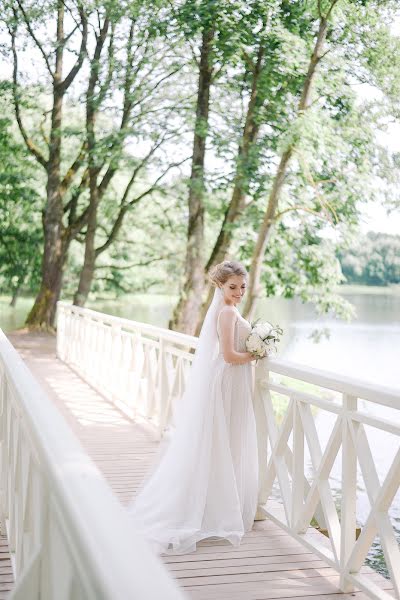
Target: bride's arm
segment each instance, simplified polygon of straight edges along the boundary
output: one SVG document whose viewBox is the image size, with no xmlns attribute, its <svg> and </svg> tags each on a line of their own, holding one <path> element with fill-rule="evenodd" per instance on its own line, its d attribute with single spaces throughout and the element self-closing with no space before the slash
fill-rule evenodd
<svg viewBox="0 0 400 600">
<path fill-rule="evenodd" d="M 224 308 L 220 314 L 219 318 L 221 339 L 221 348 L 225 362 L 232 364 L 244 364 L 256 359 L 250 352 L 239 352 L 234 349 L 234 332 L 235 322 L 237 317 L 234 308 Z"/>
</svg>

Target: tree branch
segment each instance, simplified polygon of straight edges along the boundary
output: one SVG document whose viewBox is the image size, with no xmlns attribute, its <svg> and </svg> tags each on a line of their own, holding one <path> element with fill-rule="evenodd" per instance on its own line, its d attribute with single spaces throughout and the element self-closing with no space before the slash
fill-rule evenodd
<svg viewBox="0 0 400 600">
<path fill-rule="evenodd" d="M 82 29 L 82 36 L 80 48 L 78 55 L 77 61 L 63 81 L 60 84 L 64 94 L 72 83 L 82 66 L 86 53 L 87 40 L 88 32 L 87 19 L 86 15 L 82 6 L 79 6 L 79 12 L 81 21 Z"/>
<path fill-rule="evenodd" d="M 87 148 L 87 142 L 85 141 L 82 145 L 79 153 L 75 160 L 69 168 L 62 181 L 60 187 L 61 193 L 63 196 L 69 188 L 71 184 L 74 177 L 79 169 L 82 165 L 86 154 Z"/>
<path fill-rule="evenodd" d="M 44 130 L 44 126 L 46 122 L 46 112 L 43 112 L 42 116 L 42 120 L 40 122 L 40 132 L 42 136 L 44 142 L 48 145 L 49 145 L 49 140 Z"/>
<path fill-rule="evenodd" d="M 13 83 L 12 90 L 14 107 L 17 123 L 21 134 L 28 150 L 45 169 L 47 168 L 47 161 L 39 149 L 28 135 L 23 124 L 18 94 L 18 56 L 15 43 L 16 35 L 16 24 L 14 24 L 12 29 L 8 29 L 11 36 L 13 60 Z"/>
<path fill-rule="evenodd" d="M 185 159 L 177 163 L 170 164 L 166 170 L 158 177 L 150 187 L 138 196 L 127 202 L 127 199 L 131 188 L 135 180 L 136 174 L 133 175 L 127 185 L 120 203 L 120 209 L 116 220 L 115 221 L 108 238 L 105 243 L 96 249 L 96 256 L 97 256 L 106 250 L 114 241 L 122 225 L 126 213 L 131 207 L 139 202 L 146 196 L 153 192 L 157 187 L 158 184 L 164 176 L 168 173 L 170 169 L 179 166 L 191 158 L 187 156 Z"/>
<path fill-rule="evenodd" d="M 140 162 L 135 168 L 132 175 L 131 180 L 131 186 L 136 178 L 139 172 L 147 163 L 159 147 L 168 139 L 167 133 L 161 137 Z M 108 167 L 99 186 L 99 199 L 103 196 L 112 178 L 117 170 L 117 166 L 113 165 L 111 161 Z"/>
<path fill-rule="evenodd" d="M 30 35 L 43 57 L 48 71 L 52 78 L 54 78 L 54 73 L 51 67 L 48 56 L 44 50 L 42 45 L 39 41 L 34 32 L 31 26 L 28 18 L 21 1 L 17 0 L 18 6 L 22 14 L 25 24 Z"/>
<path fill-rule="evenodd" d="M 292 206 L 285 209 L 280 212 L 275 214 L 275 216 L 270 220 L 271 224 L 272 222 L 276 222 L 281 219 L 284 215 L 290 212 L 297 211 L 304 211 L 309 213 L 323 220 L 325 220 L 323 215 L 320 213 L 310 208 L 306 207 L 302 205 L 296 205 Z M 328 217 L 326 220 L 330 220 Z"/>
<path fill-rule="evenodd" d="M 327 20 L 328 20 L 332 11 L 336 4 L 337 4 L 338 0 L 333 0 L 331 4 L 325 17 L 326 19 Z"/>
<path fill-rule="evenodd" d="M 118 270 L 128 270 L 137 267 L 145 267 L 153 263 L 171 258 L 176 255 L 172 252 L 171 254 L 165 255 L 158 257 L 154 257 L 145 261 L 142 261 L 138 263 L 132 263 L 128 265 L 100 265 L 95 267 L 95 270 L 106 269 L 114 268 Z"/>
<path fill-rule="evenodd" d="M 68 35 L 64 37 L 63 41 L 63 45 L 65 45 L 73 35 L 78 28 L 79 28 L 79 24 L 76 24 L 74 28 L 72 29 Z"/>
<path fill-rule="evenodd" d="M 114 71 L 114 24 L 111 24 L 111 30 L 110 39 L 108 49 L 108 69 L 106 78 L 104 82 L 100 87 L 99 92 L 97 96 L 96 103 L 97 107 L 100 106 L 103 101 L 110 86 L 112 79 Z"/>
<path fill-rule="evenodd" d="M 171 163 L 163 173 L 158 177 L 157 177 L 152 186 L 138 196 L 131 200 L 128 204 L 128 206 L 132 206 L 140 201 L 144 197 L 156 190 L 159 183 L 172 168 L 175 168 L 180 166 L 189 160 L 192 156 L 189 156 L 184 159 L 176 163 Z M 129 183 L 123 197 L 123 201 L 126 201 L 131 185 L 130 187 L 131 181 Z"/>
</svg>

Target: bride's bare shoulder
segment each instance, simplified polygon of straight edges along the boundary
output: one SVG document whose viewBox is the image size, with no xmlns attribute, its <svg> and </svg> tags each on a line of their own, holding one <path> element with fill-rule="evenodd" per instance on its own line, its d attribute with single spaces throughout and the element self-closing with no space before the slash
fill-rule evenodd
<svg viewBox="0 0 400 600">
<path fill-rule="evenodd" d="M 237 311 L 234 306 L 225 305 L 220 311 L 218 317 L 222 319 L 224 321 L 229 321 L 233 319 L 236 319 L 237 315 Z"/>
</svg>

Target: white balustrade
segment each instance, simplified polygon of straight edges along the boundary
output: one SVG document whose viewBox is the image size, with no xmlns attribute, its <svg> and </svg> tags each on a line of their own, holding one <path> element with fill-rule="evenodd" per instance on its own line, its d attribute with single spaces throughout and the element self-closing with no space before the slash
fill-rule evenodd
<svg viewBox="0 0 400 600">
<path fill-rule="evenodd" d="M 153 600 L 165 599 L 176 600 L 184 598 L 160 562 L 137 534 L 129 517 L 94 464 L 86 454 L 58 411 L 42 390 L 0 329 L 0 515 L 2 531 L 7 533 L 15 580 L 15 585 L 9 600 L 128 600 L 134 598 Z M 73 334 L 77 336 L 74 351 L 84 352 L 78 341 L 80 334 L 76 326 Z"/>
<path fill-rule="evenodd" d="M 261 361 L 256 371 L 255 399 L 263 404 L 264 412 L 258 406 L 258 417 L 269 440 L 263 444 L 267 449 L 261 475 L 261 496 L 269 499 L 264 507 L 265 514 L 318 555 L 339 572 L 341 589 L 349 593 L 355 586 L 363 590 L 369 597 L 384 600 L 394 597 L 376 584 L 369 574 L 361 571 L 374 539 L 378 535 L 396 598 L 400 598 L 400 558 L 399 543 L 388 513 L 400 485 L 400 391 L 366 384 L 347 377 L 342 377 L 279 360 Z M 392 456 L 390 468 L 379 479 L 374 453 L 382 451 L 368 439 L 366 428 L 373 428 L 385 434 L 386 454 Z M 360 484 L 364 486 L 370 505 L 369 515 L 356 540 L 357 516 L 357 495 Z M 313 517 L 328 530 L 329 538 L 322 538 L 311 533 L 309 527 Z M 327 439 L 323 441 L 315 419 L 323 413 L 329 416 L 329 432 L 323 431 Z M 337 456 L 339 460 L 340 481 L 335 481 L 335 490 L 329 478 Z M 280 505 L 271 498 L 274 482 L 279 491 Z M 305 448 L 307 448 L 311 468 L 305 469 Z M 378 415 L 389 408 L 392 419 Z M 276 408 L 277 403 L 281 408 L 279 419 Z M 312 389 L 304 391 L 305 386 Z"/>
<path fill-rule="evenodd" d="M 259 450 L 260 474 L 259 511 L 276 522 L 337 570 L 342 590 L 349 591 L 355 586 L 362 589 L 369 597 L 382 600 L 394 597 L 378 587 L 371 576 L 361 570 L 375 536 L 379 535 L 395 596 L 400 600 L 400 551 L 388 513 L 400 483 L 400 392 L 282 361 L 267 359 L 259 362 L 255 370 L 254 400 Z M 186 377 L 197 342 L 196 338 L 149 325 L 107 315 L 59 302 L 58 307 L 57 353 L 60 359 L 73 367 L 79 374 L 132 417 L 139 415 L 147 418 L 156 425 L 161 435 L 184 389 Z M 392 464 L 381 483 L 374 460 L 374 450 L 368 439 L 366 428 L 373 428 L 385 434 L 393 455 Z M 364 483 L 371 510 L 357 540 L 357 470 Z M 324 412 L 330 415 L 332 421 L 327 441 L 321 441 L 315 417 Z M 339 481 L 335 482 L 336 498 L 329 478 L 337 457 L 341 458 Z M 327 530 L 329 537 L 314 534 L 309 526 L 313 519 Z M 392 419 L 379 415 L 379 407 L 392 409 Z M 364 405 L 372 406 L 375 410 L 367 412 Z M 306 456 L 311 466 L 306 470 Z M 278 489 L 280 504 L 275 500 Z M 276 406 L 281 406 L 278 419 Z"/>
<path fill-rule="evenodd" d="M 182 396 L 187 374 L 194 354 L 189 351 L 197 346 L 197 338 L 163 329 L 150 325 L 108 315 L 59 302 L 57 309 L 57 356 L 69 365 L 97 390 L 114 403 L 129 416 L 133 418 L 140 416 L 146 418 L 155 425 L 161 435 L 170 417 L 175 401 Z"/>
</svg>

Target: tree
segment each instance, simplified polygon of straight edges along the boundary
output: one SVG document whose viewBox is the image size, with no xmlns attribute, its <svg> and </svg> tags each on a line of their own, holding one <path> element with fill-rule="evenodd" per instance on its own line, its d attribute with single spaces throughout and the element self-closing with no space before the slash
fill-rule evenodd
<svg viewBox="0 0 400 600">
<path fill-rule="evenodd" d="M 222 223 L 205 267 L 205 273 L 214 265 L 220 262 L 228 255 L 235 236 L 235 232 L 242 223 L 241 216 L 252 203 L 251 196 L 255 199 L 263 193 L 266 179 L 262 172 L 270 161 L 272 152 L 276 152 L 277 138 L 276 132 L 281 132 L 288 117 L 287 108 L 290 104 L 291 95 L 295 94 L 301 80 L 299 70 L 302 66 L 301 48 L 312 34 L 312 29 L 307 7 L 290 6 L 287 2 L 259 2 L 255 0 L 248 5 L 249 12 L 242 30 L 237 62 L 241 61 L 242 66 L 235 82 L 247 99 L 247 108 L 243 116 L 241 134 L 237 141 L 237 146 L 231 198 L 224 212 Z M 209 291 L 201 311 L 197 329 L 198 331 L 212 297 L 212 288 L 208 285 Z M 291 56 L 287 56 L 287 47 L 290 43 Z"/>
<path fill-rule="evenodd" d="M 30 289 L 37 285 L 40 278 L 40 253 L 34 250 L 42 244 L 42 230 L 40 220 L 41 197 L 36 190 L 37 184 L 31 159 L 24 146 L 17 142 L 14 138 L 10 119 L 3 116 L 0 120 L 0 162 L 2 166 L 0 177 L 0 274 L 3 285 L 7 292 L 11 291 L 11 306 L 15 306 L 19 293 L 24 286 Z"/>
<path fill-rule="evenodd" d="M 81 226 L 72 221 L 68 227 L 63 224 L 64 209 L 63 203 L 82 161 L 84 150 L 83 145 L 67 169 L 62 173 L 63 113 L 65 98 L 82 67 L 86 53 L 88 34 L 88 15 L 81 1 L 65 3 L 61 0 L 54 2 L 45 2 L 38 8 L 36 3 L 18 0 L 6 11 L 6 21 L 11 43 L 11 53 L 13 61 L 13 99 L 16 120 L 23 139 L 28 150 L 45 172 L 46 178 L 46 200 L 43 217 L 44 247 L 42 262 L 41 285 L 33 307 L 27 319 L 27 325 L 35 327 L 50 327 L 54 320 L 56 305 L 61 290 L 63 270 L 70 242 Z M 27 126 L 23 108 L 24 101 L 20 81 L 20 55 L 32 51 L 36 57 L 41 59 L 45 72 L 45 87 L 51 97 L 49 133 L 42 134 L 36 142 Z M 69 48 L 76 56 L 75 60 L 65 76 L 64 70 L 65 56 Z M 69 15 L 70 29 L 67 34 L 65 29 L 66 11 Z M 47 27 L 49 21 L 53 21 L 55 34 L 51 37 L 52 27 Z M 24 36 L 20 37 L 21 30 L 24 30 Z M 37 90 L 42 89 L 39 83 Z"/>
<path fill-rule="evenodd" d="M 29 0 L 3 3 L 14 67 L 13 88 L 16 121 L 28 152 L 37 165 L 37 181 L 46 181 L 42 282 L 30 321 L 37 326 L 50 326 L 64 271 L 68 269 L 68 292 L 75 286 L 75 303 L 83 304 L 94 280 L 94 290 L 115 285 L 115 289 L 162 289 L 162 272 L 183 274 L 179 298 L 171 325 L 192 333 L 200 320 L 206 271 L 212 264 L 234 254 L 248 265 L 260 264 L 258 284 L 254 286 L 253 301 L 259 290 L 297 295 L 340 310 L 323 268 L 318 278 L 315 267 L 323 260 L 337 266 L 335 254 L 338 243 L 358 221 L 359 201 L 379 196 L 372 178 L 383 175 L 388 180 L 387 197 L 396 198 L 396 158 L 377 148 L 372 130 L 396 114 L 400 71 L 396 65 L 396 43 L 389 37 L 387 24 L 394 4 L 388 0 L 343 0 L 333 6 L 333 0 L 296 3 L 286 0 L 184 0 L 180 3 L 135 1 L 79 5 L 77 1 L 41 3 L 40 10 Z M 369 82 L 382 91 L 384 100 L 360 103 L 354 91 L 359 82 Z M 175 243 L 158 243 L 152 252 L 140 235 L 146 231 L 155 239 L 165 225 L 178 236 Z M 191 165 L 186 180 L 175 172 L 190 152 Z M 128 266 L 138 275 L 150 267 L 142 282 L 132 279 Z M 287 254 L 290 269 L 280 267 L 277 258 Z M 27 64 L 31 55 L 35 65 L 35 81 Z M 42 26 L 52 21 L 59 26 L 53 39 L 52 28 Z M 392 58 L 379 61 L 384 49 L 390 49 Z M 339 281 L 341 275 L 334 267 L 330 281 Z M 66 262 L 72 244 L 74 261 Z M 336 240 L 328 244 L 326 234 Z"/>
<path fill-rule="evenodd" d="M 294 122 L 294 135 L 288 138 L 281 154 L 275 176 L 272 182 L 265 213 L 259 229 L 250 268 L 249 282 L 247 299 L 244 308 L 244 315 L 248 317 L 252 316 L 255 306 L 255 300 L 260 292 L 260 285 L 263 262 L 268 243 L 271 238 L 283 187 L 290 163 L 295 152 L 298 138 L 301 133 L 301 122 L 305 120 L 305 116 L 312 103 L 312 94 L 319 64 L 330 49 L 326 50 L 325 45 L 329 30 L 332 32 L 333 28 L 330 23 L 337 0 L 331 0 L 324 2 L 319 0 L 317 4 L 318 16 L 318 30 L 315 41 L 297 110 L 297 116 Z M 354 20 L 354 16 L 351 12 L 353 5 L 359 17 L 359 7 L 368 4 L 368 2 L 349 2 L 347 6 L 348 13 L 346 16 L 346 10 L 340 16 L 347 17 L 349 26 Z M 346 35 L 341 35 L 338 42 L 344 45 Z M 365 45 L 360 56 L 365 61 Z M 390 2 L 386 2 L 387 6 L 394 5 Z M 335 45 L 334 41 L 330 41 L 331 46 Z M 329 37 L 333 37 L 333 33 L 329 33 Z M 343 25 L 339 25 L 339 28 L 343 29 Z"/>
<path fill-rule="evenodd" d="M 295 146 L 294 142 L 289 142 L 281 154 L 275 176 L 273 180 L 264 217 L 260 227 L 250 267 L 248 291 L 243 315 L 251 317 L 255 299 L 259 293 L 261 270 L 266 248 L 272 231 L 272 226 L 278 206 L 280 196 L 288 166 L 293 154 Z M 337 0 L 332 0 L 324 13 L 320 2 L 318 2 L 318 14 L 319 18 L 318 29 L 306 76 L 304 82 L 296 114 L 301 117 L 311 104 L 311 95 L 317 67 L 323 57 L 325 49 L 325 42 L 328 30 L 329 19 Z"/>
<path fill-rule="evenodd" d="M 343 273 L 348 283 L 383 286 L 393 284 L 400 284 L 400 237 L 387 234 L 370 232 L 365 236 L 358 236 L 348 248 L 338 250 L 338 257 L 342 266 Z"/>
<path fill-rule="evenodd" d="M 198 7 L 199 21 L 198 26 L 202 32 L 199 66 L 199 78 L 192 167 L 189 189 L 188 235 L 184 279 L 180 296 L 169 326 L 190 333 L 194 333 L 199 315 L 205 281 L 204 270 L 224 255 L 232 235 L 232 225 L 243 208 L 245 197 L 249 184 L 249 172 L 254 171 L 258 153 L 254 149 L 260 127 L 263 104 L 268 93 L 266 71 L 271 75 L 274 66 L 268 51 L 267 32 L 270 25 L 270 18 L 275 2 L 253 2 L 201 2 Z M 237 90 L 244 97 L 248 94 L 248 105 L 242 123 L 242 131 L 237 144 L 237 154 L 231 203 L 225 212 L 222 228 L 210 257 L 206 257 L 204 253 L 206 180 L 205 167 L 206 135 L 212 140 L 214 153 L 218 153 L 227 144 L 221 133 L 219 141 L 217 127 L 209 128 L 210 94 L 211 85 L 215 88 L 214 94 L 218 95 L 218 87 L 222 88 L 226 107 L 226 92 L 231 86 L 231 78 L 236 82 L 234 105 L 237 98 Z M 243 76 L 239 63 L 241 59 L 244 63 Z M 216 100 L 211 110 L 216 113 Z M 277 45 L 275 38 L 269 45 Z M 191 6 L 195 3 L 189 2 L 185 4 Z M 214 40 L 211 48 L 211 35 Z"/>
<path fill-rule="evenodd" d="M 175 51 L 174 43 L 165 44 L 159 33 L 160 15 L 153 5 L 148 7 L 143 3 L 134 10 L 130 7 L 126 15 L 120 12 L 118 20 L 114 19 L 111 26 L 109 14 L 105 13 L 97 35 L 93 56 L 89 56 L 90 73 L 86 95 L 86 132 L 88 155 L 86 176 L 89 184 L 89 200 L 86 210 L 88 215 L 86 232 L 84 261 L 73 303 L 83 306 L 90 290 L 98 257 L 114 243 L 127 213 L 137 204 L 154 191 L 169 171 L 184 161 L 175 159 L 161 160 L 161 153 L 165 145 L 169 144 L 179 135 L 179 98 L 170 99 L 170 90 L 185 62 Z M 113 218 L 108 220 L 108 234 L 98 236 L 98 222 L 99 206 L 116 174 L 121 171 L 127 174 L 127 181 L 118 191 L 114 190 L 113 208 Z M 159 169 L 151 184 L 139 191 L 135 187 L 148 170 L 155 167 Z M 105 109 L 113 114 L 106 130 L 101 120 L 101 111 Z M 110 29 L 109 44 L 106 58 L 102 59 L 107 33 Z M 122 93 L 113 96 L 111 92 L 120 88 Z M 96 237 L 103 239 L 96 248 Z"/>
</svg>

